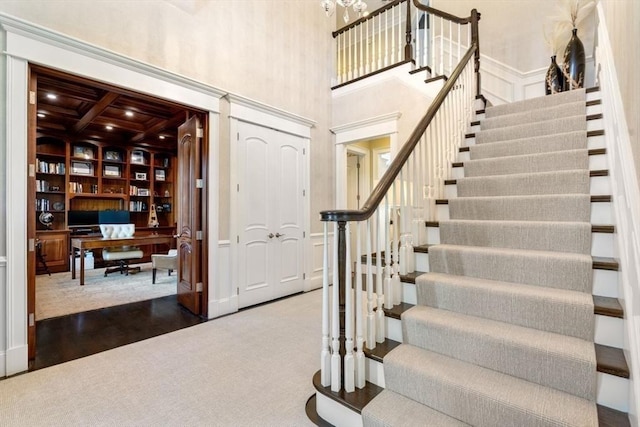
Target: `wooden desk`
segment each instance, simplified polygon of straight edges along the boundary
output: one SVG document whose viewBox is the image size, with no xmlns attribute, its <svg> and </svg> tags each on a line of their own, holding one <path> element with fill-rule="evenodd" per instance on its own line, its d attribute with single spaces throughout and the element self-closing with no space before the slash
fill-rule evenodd
<svg viewBox="0 0 640 427">
<path fill-rule="evenodd" d="M 100 237 L 76 237 L 71 239 L 72 252 L 75 256 L 75 249 L 79 249 L 80 261 L 80 285 L 84 285 L 84 260 L 85 250 L 111 247 L 134 246 L 140 246 L 158 244 L 172 244 L 176 239 L 171 235 L 148 235 L 146 236 L 135 236 L 130 238 L 112 239 L 107 239 Z M 72 279 L 76 279 L 75 259 L 72 263 Z"/>
</svg>

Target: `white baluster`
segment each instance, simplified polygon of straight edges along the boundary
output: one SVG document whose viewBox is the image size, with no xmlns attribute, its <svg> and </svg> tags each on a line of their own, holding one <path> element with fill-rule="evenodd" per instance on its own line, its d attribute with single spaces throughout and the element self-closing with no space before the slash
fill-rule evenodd
<svg viewBox="0 0 640 427">
<path fill-rule="evenodd" d="M 440 72 L 439 73 L 440 75 L 444 75 L 444 21 L 442 17 L 440 17 L 440 41 L 439 68 Z"/>
<path fill-rule="evenodd" d="M 332 322 L 332 344 L 331 367 L 331 391 L 338 392 L 341 388 L 341 360 L 339 352 L 340 350 L 340 330 L 339 307 L 339 272 L 338 247 L 339 243 L 338 232 L 338 225 L 334 222 L 334 236 L 333 259 L 333 270 L 332 315 L 331 324 Z"/>
<path fill-rule="evenodd" d="M 393 253 L 392 257 L 393 261 L 393 274 L 392 278 L 393 300 L 393 304 L 396 305 L 400 304 L 401 300 L 400 296 L 401 287 L 401 283 L 399 271 L 399 250 L 400 222 L 398 206 L 396 203 L 396 187 L 397 179 L 393 185 L 393 208 L 392 212 L 393 228 L 393 234 L 392 247 Z"/>
<path fill-rule="evenodd" d="M 346 392 L 353 392 L 355 389 L 355 363 L 353 351 L 354 347 L 353 330 L 354 332 L 353 321 L 354 317 L 353 308 L 353 300 L 352 273 L 351 261 L 350 234 L 350 223 L 347 221 L 345 233 L 346 254 L 345 271 L 345 346 L 344 369 L 344 387 Z"/>
<path fill-rule="evenodd" d="M 449 21 L 449 59 L 448 76 L 449 74 L 450 76 L 453 71 L 453 61 L 452 57 L 453 53 L 453 49 L 452 30 L 452 21 Z"/>
<path fill-rule="evenodd" d="M 388 17 L 389 13 L 385 11 L 385 27 L 384 25 L 385 31 L 384 30 L 385 36 L 385 48 L 384 65 L 385 67 L 389 65 L 389 36 Z"/>
<path fill-rule="evenodd" d="M 377 299 L 376 304 L 377 308 L 376 313 L 376 341 L 380 343 L 384 342 L 385 338 L 385 327 L 384 312 L 382 309 L 384 301 L 384 297 L 382 271 L 382 263 L 383 263 L 380 246 L 380 226 L 379 221 L 378 212 L 377 210 L 371 218 L 372 224 L 372 232 L 374 237 L 376 255 L 376 293 Z"/>
<path fill-rule="evenodd" d="M 364 297 L 362 286 L 362 265 L 361 234 L 362 222 L 358 222 L 356 228 L 356 274 L 355 301 L 356 325 L 356 342 L 355 373 L 355 383 L 356 387 L 362 389 L 365 385 L 365 357 L 363 351 L 364 340 L 363 331 L 363 306 L 362 301 Z"/>
<path fill-rule="evenodd" d="M 323 277 L 322 300 L 322 335 L 321 358 L 321 383 L 324 388 L 331 384 L 331 364 L 330 343 L 329 330 L 330 326 L 329 321 L 330 304 L 329 299 L 329 256 L 328 233 L 328 225 L 326 221 L 323 224 L 324 231 L 323 236 Z"/>
<path fill-rule="evenodd" d="M 370 57 L 369 36 L 369 24 L 370 20 L 367 20 L 365 24 L 366 26 L 366 37 L 364 42 L 365 44 L 365 73 L 367 74 L 371 72 L 370 65 Z"/>
<path fill-rule="evenodd" d="M 347 31 L 348 33 L 348 81 L 352 80 L 355 76 L 352 53 L 351 48 L 352 50 L 352 35 L 353 31 L 351 29 Z"/>
<path fill-rule="evenodd" d="M 403 60 L 402 54 L 403 54 L 402 30 L 402 18 L 401 7 L 399 4 L 395 9 L 398 15 L 397 20 L 397 57 L 396 62 L 399 62 Z"/>
<path fill-rule="evenodd" d="M 400 229 L 399 233 L 400 244 L 398 261 L 399 265 L 397 271 L 402 275 L 406 275 L 408 262 L 407 258 L 406 237 L 406 210 L 405 195 L 406 183 L 404 180 L 404 167 L 400 172 L 400 211 L 401 215 L 400 222 Z"/>
<path fill-rule="evenodd" d="M 394 64 L 396 56 L 396 48 L 395 44 L 396 40 L 395 34 L 396 28 L 395 19 L 395 15 L 393 12 L 393 7 L 390 11 L 392 23 L 391 21 L 391 44 L 390 61 L 390 65 Z"/>
<path fill-rule="evenodd" d="M 366 270 L 367 302 L 367 332 L 366 347 L 373 350 L 376 346 L 375 318 L 374 309 L 375 303 L 373 295 L 374 292 L 372 259 L 371 234 L 371 219 L 368 219 L 366 225 L 366 255 L 367 259 Z"/>
<path fill-rule="evenodd" d="M 388 193 L 385 195 L 384 214 L 384 224 L 385 256 L 384 279 L 384 295 L 385 299 L 384 306 L 387 309 L 391 309 L 393 305 L 392 278 L 391 255 L 391 240 L 392 238 L 390 230 L 390 213 L 389 198 Z"/>
<path fill-rule="evenodd" d="M 359 75 L 362 76 L 365 74 L 364 50 L 364 47 L 366 43 L 365 39 L 363 37 L 363 26 L 361 23 L 359 26 L 360 32 L 359 51 L 360 55 L 359 62 Z"/>
<path fill-rule="evenodd" d="M 347 54 L 346 37 L 346 33 L 342 33 L 341 35 L 342 39 L 342 53 L 343 57 L 342 66 L 342 81 L 343 83 L 347 81 L 348 75 Z"/>
</svg>

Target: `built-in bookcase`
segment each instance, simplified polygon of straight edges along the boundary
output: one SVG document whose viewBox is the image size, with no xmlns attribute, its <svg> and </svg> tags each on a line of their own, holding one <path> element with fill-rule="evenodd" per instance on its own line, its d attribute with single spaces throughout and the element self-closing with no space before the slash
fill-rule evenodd
<svg viewBox="0 0 640 427">
<path fill-rule="evenodd" d="M 138 227 L 147 227 L 151 205 L 155 203 L 159 226 L 171 226 L 175 225 L 174 206 L 175 195 L 174 190 L 176 157 L 174 153 L 150 150 L 142 147 L 125 147 L 90 141 L 77 141 L 47 136 L 37 137 L 35 170 L 36 182 L 35 208 L 38 230 L 65 230 L 69 228 L 68 211 L 91 211 L 112 209 L 121 210 L 129 210 L 131 221 Z M 53 215 L 53 221 L 47 226 L 41 222 L 40 218 L 43 213 L 50 219 L 49 213 Z"/>
</svg>

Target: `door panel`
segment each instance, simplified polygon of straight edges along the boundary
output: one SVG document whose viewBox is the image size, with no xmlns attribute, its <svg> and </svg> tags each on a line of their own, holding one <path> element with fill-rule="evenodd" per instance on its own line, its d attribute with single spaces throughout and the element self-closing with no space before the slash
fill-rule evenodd
<svg viewBox="0 0 640 427">
<path fill-rule="evenodd" d="M 201 230 L 201 219 L 202 211 L 201 198 L 202 190 L 197 188 L 197 180 L 201 175 L 201 139 L 198 135 L 198 131 L 201 127 L 197 116 L 193 116 L 178 128 L 178 178 L 180 190 L 178 204 L 177 224 L 178 238 L 177 244 L 178 252 L 178 279 L 177 288 L 178 302 L 195 314 L 201 314 L 202 308 L 202 293 L 198 286 L 202 279 L 201 241 L 196 240 L 196 232 Z"/>
<path fill-rule="evenodd" d="M 238 248 L 239 266 L 239 306 L 244 307 L 301 291 L 303 287 L 303 184 L 303 139 L 252 124 L 240 123 L 238 157 L 241 161 L 239 177 L 239 195 L 238 199 L 240 231 Z"/>
</svg>

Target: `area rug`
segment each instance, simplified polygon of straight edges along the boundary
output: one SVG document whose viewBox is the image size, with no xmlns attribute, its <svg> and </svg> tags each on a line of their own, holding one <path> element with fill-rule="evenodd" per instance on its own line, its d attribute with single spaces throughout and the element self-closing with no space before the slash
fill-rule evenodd
<svg viewBox="0 0 640 427">
<path fill-rule="evenodd" d="M 40 275 L 36 277 L 36 321 L 85 311 L 162 297 L 176 293 L 176 272 L 169 277 L 166 270 L 158 270 L 156 283 L 152 285 L 152 270 L 151 263 L 139 264 L 141 272 L 127 276 L 114 273 L 104 278 L 104 268 L 94 269 L 85 271 L 85 285 L 80 287 L 78 278 L 71 280 L 71 272 L 55 273 L 50 276 L 46 275 Z"/>
</svg>

